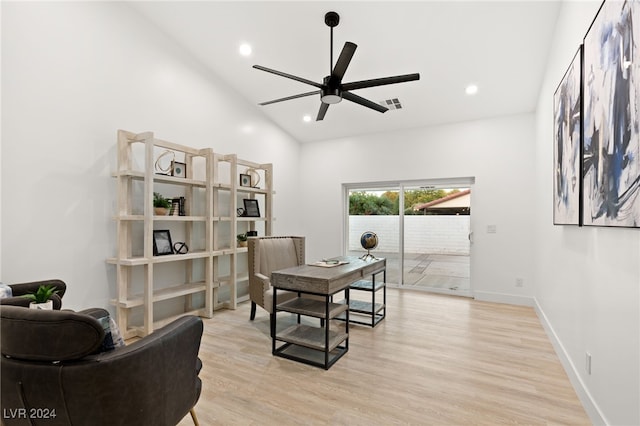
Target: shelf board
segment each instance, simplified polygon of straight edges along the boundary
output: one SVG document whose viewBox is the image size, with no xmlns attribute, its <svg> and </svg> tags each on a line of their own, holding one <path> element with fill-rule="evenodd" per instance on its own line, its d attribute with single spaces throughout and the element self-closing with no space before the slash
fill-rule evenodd
<svg viewBox="0 0 640 426">
<path fill-rule="evenodd" d="M 162 216 L 155 215 L 151 218 L 155 221 L 166 221 L 189 222 L 203 222 L 207 220 L 207 216 L 172 216 L 168 215 Z M 145 221 L 145 215 L 122 215 L 120 216 L 115 216 L 113 220 L 132 221 Z"/>
<path fill-rule="evenodd" d="M 153 302 L 157 302 L 191 294 L 202 292 L 206 290 L 206 284 L 202 282 L 195 283 L 183 284 L 165 288 L 155 291 L 152 297 Z M 112 304 L 122 308 L 131 308 L 144 305 L 144 295 L 139 294 L 122 301 L 113 300 Z"/>
<path fill-rule="evenodd" d="M 161 183 L 177 184 L 178 185 L 189 186 L 206 187 L 206 182 L 201 180 L 190 179 L 178 177 L 156 174 L 154 174 L 153 177 L 154 182 Z M 141 171 L 119 171 L 112 173 L 112 177 L 128 177 L 139 180 L 144 180 L 145 177 L 145 173 Z"/>
<path fill-rule="evenodd" d="M 180 254 L 156 256 L 150 258 L 146 258 L 142 256 L 136 256 L 128 258 L 108 258 L 107 262 L 111 264 L 130 266 L 136 266 L 145 265 L 151 263 L 162 263 L 176 261 L 197 259 L 200 258 L 204 258 L 217 255 L 216 251 L 210 252 L 204 251 L 195 251 L 184 254 Z M 219 254 L 223 254 L 221 251 Z"/>
<path fill-rule="evenodd" d="M 376 291 L 384 287 L 386 283 L 378 281 L 377 281 L 374 289 L 372 281 L 368 280 L 359 280 L 350 285 L 350 289 L 368 291 Z"/>
<path fill-rule="evenodd" d="M 235 190 L 239 193 L 246 193 L 259 194 L 263 194 L 265 195 L 269 193 L 268 189 L 262 188 L 256 188 L 252 187 L 238 186 Z"/>
<path fill-rule="evenodd" d="M 157 216 L 157 215 L 153 217 L 154 221 L 176 221 L 180 222 L 201 221 L 206 221 L 208 217 L 204 216 L 174 216 L 170 215 L 162 216 Z"/>
<path fill-rule="evenodd" d="M 152 261 L 154 263 L 162 263 L 183 260 L 188 260 L 209 257 L 211 252 L 203 251 L 192 251 L 194 252 L 189 252 L 185 254 L 178 254 L 157 256 L 153 256 Z"/>
<path fill-rule="evenodd" d="M 320 318 L 327 318 L 325 302 L 320 300 L 302 297 L 298 297 L 277 305 L 277 309 L 280 311 L 285 311 L 298 314 Z M 329 313 L 328 318 L 330 319 L 335 317 L 341 313 L 347 310 L 349 306 L 343 303 L 329 303 Z"/>
<path fill-rule="evenodd" d="M 304 325 L 297 324 L 288 328 L 281 332 L 276 334 L 276 339 L 282 341 L 309 348 L 321 351 L 325 351 L 325 329 Z M 348 334 L 343 332 L 333 330 L 329 330 L 329 344 L 328 350 L 330 351 L 334 349 L 348 338 Z"/>
<path fill-rule="evenodd" d="M 385 307 L 383 303 L 376 303 L 374 308 L 371 302 L 368 302 L 351 299 L 350 301 L 349 308 L 350 312 L 354 312 L 366 314 L 378 313 L 380 311 Z"/>
</svg>

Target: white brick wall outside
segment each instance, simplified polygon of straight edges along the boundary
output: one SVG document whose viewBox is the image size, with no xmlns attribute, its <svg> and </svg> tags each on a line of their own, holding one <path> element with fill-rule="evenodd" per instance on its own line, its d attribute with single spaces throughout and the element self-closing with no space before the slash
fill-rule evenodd
<svg viewBox="0 0 640 426">
<path fill-rule="evenodd" d="M 470 230 L 470 216 L 466 215 L 456 216 L 405 216 L 405 253 L 441 254 L 451 254 L 470 255 L 470 246 L 468 237 Z M 386 252 L 399 252 L 398 243 L 399 221 L 398 216 L 349 216 L 349 251 L 355 251 L 362 250 L 360 243 L 360 235 L 366 231 L 374 231 L 378 236 L 379 244 L 375 251 Z"/>
</svg>

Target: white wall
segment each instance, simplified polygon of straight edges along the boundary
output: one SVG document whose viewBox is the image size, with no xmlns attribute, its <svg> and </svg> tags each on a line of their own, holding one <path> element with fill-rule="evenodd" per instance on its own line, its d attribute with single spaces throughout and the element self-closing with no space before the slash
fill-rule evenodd
<svg viewBox="0 0 640 426">
<path fill-rule="evenodd" d="M 410 253 L 470 255 L 470 242 L 469 238 L 470 226 L 470 216 L 466 215 L 406 215 L 404 219 L 404 252 Z M 375 252 L 399 253 L 399 216 L 383 215 L 350 215 L 348 228 L 349 234 L 347 251 L 363 251 L 360 242 L 360 236 L 367 231 L 372 231 L 376 233 L 379 242 Z"/>
<path fill-rule="evenodd" d="M 640 425 L 640 230 L 585 227 L 553 226 L 552 211 L 553 141 L 553 94 L 596 13 L 601 2 L 597 1 L 564 2 L 559 17 L 537 110 L 535 158 L 537 182 L 534 193 L 536 204 L 535 224 L 536 248 L 536 297 L 541 315 L 554 339 L 558 351 L 594 422 L 616 425 Z M 587 374 L 585 368 L 586 351 L 592 354 L 592 375 Z"/>
<path fill-rule="evenodd" d="M 308 206 L 302 216 L 308 243 L 307 256 L 309 260 L 340 254 L 342 249 L 343 213 L 342 183 L 352 183 L 463 177 L 472 176 L 477 180 L 472 189 L 471 228 L 474 233 L 471 260 L 471 283 L 476 298 L 527 304 L 532 304 L 534 271 L 532 242 L 535 204 L 531 195 L 535 181 L 533 163 L 535 123 L 533 113 L 494 119 L 382 134 L 368 135 L 301 145 L 302 188 L 301 205 Z M 524 287 L 518 289 L 515 285 L 516 278 L 524 279 Z M 496 234 L 487 233 L 487 225 L 496 225 Z M 371 119 L 384 119 L 376 116 Z"/>
<path fill-rule="evenodd" d="M 2 281 L 8 283 L 35 280 L 53 277 L 63 279 L 69 285 L 64 307 L 75 309 L 93 306 L 109 307 L 109 299 L 115 297 L 115 266 L 105 264 L 105 258 L 115 255 L 115 180 L 110 177 L 116 162 L 116 130 L 120 128 L 136 132 L 153 131 L 159 138 L 196 147 L 210 147 L 221 153 L 237 152 L 241 158 L 274 163 L 276 233 L 299 233 L 299 213 L 292 210 L 299 193 L 298 143 L 265 119 L 256 106 L 246 102 L 125 3 L 117 2 L 58 2 L 54 3 L 2 2 Z M 244 126 L 252 126 L 253 133 L 243 133 Z"/>
</svg>

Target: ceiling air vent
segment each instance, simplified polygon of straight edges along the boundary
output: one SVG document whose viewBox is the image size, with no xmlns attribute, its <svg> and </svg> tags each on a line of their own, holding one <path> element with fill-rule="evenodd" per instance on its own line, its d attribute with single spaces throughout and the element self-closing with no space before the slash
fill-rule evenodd
<svg viewBox="0 0 640 426">
<path fill-rule="evenodd" d="M 384 106 L 390 110 L 393 110 L 402 109 L 402 106 L 398 98 L 394 98 L 392 99 L 385 100 L 383 101 L 379 101 L 380 105 Z"/>
</svg>

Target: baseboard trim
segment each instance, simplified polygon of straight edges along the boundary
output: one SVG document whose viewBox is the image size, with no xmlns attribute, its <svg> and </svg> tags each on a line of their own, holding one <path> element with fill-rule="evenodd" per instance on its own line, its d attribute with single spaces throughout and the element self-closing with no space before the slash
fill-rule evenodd
<svg viewBox="0 0 640 426">
<path fill-rule="evenodd" d="M 508 304 L 533 307 L 535 299 L 529 296 L 523 296 L 501 293 L 488 292 L 480 291 L 473 291 L 473 297 L 477 300 L 482 301 Z"/>
<path fill-rule="evenodd" d="M 608 424 L 603 414 L 596 404 L 581 378 L 575 365 L 571 360 L 561 341 L 558 337 L 544 312 L 537 300 L 533 298 L 535 311 L 561 362 L 578 397 L 591 421 L 595 425 L 606 425 Z"/>
</svg>

